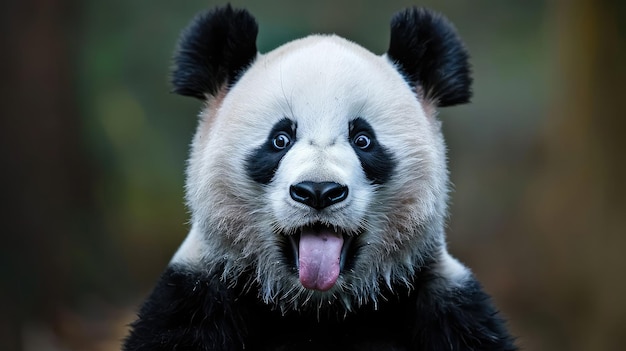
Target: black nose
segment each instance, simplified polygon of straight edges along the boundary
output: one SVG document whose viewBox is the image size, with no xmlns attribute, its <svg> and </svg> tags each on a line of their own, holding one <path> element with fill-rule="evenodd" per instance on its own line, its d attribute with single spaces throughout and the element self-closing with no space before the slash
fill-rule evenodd
<svg viewBox="0 0 626 351">
<path fill-rule="evenodd" d="M 348 187 L 334 182 L 318 182 L 304 181 L 291 186 L 290 191 L 291 198 L 296 201 L 305 204 L 318 210 L 320 210 L 331 205 L 342 201 L 346 199 L 348 194 Z"/>
</svg>

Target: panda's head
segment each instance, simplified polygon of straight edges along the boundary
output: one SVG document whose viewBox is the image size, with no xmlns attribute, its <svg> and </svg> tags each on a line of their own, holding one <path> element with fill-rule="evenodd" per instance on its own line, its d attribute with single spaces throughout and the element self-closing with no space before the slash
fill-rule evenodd
<svg viewBox="0 0 626 351">
<path fill-rule="evenodd" d="M 331 35 L 313 35 L 284 45 L 264 55 L 256 52 L 257 23 L 249 13 L 226 6 L 199 15 L 183 33 L 176 56 L 173 80 L 175 92 L 205 100 L 188 165 L 186 192 L 192 219 L 192 231 L 172 262 L 219 274 L 224 281 L 258 291 L 261 298 L 282 308 L 300 309 L 337 301 L 347 308 L 377 300 L 384 286 L 409 285 L 415 272 L 445 250 L 444 227 L 448 186 L 445 147 L 434 108 L 468 102 L 471 84 L 466 50 L 447 19 L 423 9 L 409 9 L 393 17 L 389 52 L 379 56 L 347 40 Z"/>
</svg>

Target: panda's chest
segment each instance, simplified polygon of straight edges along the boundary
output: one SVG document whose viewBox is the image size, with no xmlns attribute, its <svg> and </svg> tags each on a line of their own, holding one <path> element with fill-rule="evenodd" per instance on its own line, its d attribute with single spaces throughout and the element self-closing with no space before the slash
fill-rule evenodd
<svg viewBox="0 0 626 351">
<path fill-rule="evenodd" d="M 365 307 L 360 311 L 356 311 L 347 316 L 336 312 L 329 313 L 325 310 L 307 313 L 301 312 L 290 312 L 284 315 L 277 311 L 271 311 L 265 306 L 257 304 L 250 310 L 251 319 L 247 319 L 250 324 L 250 334 L 245 347 L 254 350 L 291 350 L 295 351 L 318 350 L 407 350 L 410 341 L 405 332 L 406 328 L 412 324 L 408 312 L 412 310 L 410 302 L 411 298 L 407 297 L 384 306 L 378 310 L 374 310 L 369 307 Z"/>
</svg>

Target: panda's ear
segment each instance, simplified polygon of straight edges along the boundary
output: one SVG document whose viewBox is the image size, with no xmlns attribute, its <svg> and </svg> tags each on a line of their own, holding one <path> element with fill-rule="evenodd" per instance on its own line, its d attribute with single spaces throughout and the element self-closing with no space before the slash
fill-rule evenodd
<svg viewBox="0 0 626 351">
<path fill-rule="evenodd" d="M 453 25 L 441 15 L 422 8 L 410 8 L 395 14 L 391 22 L 391 37 L 387 56 L 403 74 L 411 85 L 415 87 L 424 98 L 438 106 L 450 106 L 468 102 L 471 96 L 471 80 L 467 49 L 457 34 Z"/>
<path fill-rule="evenodd" d="M 205 100 L 208 96 L 217 94 L 222 87 L 233 85 L 256 58 L 257 54 L 256 40 L 258 32 L 258 25 L 253 16 L 245 10 L 233 9 L 229 4 L 197 15 L 186 29 L 182 32 L 174 58 L 174 67 L 171 80 L 173 85 L 173 92 Z"/>
</svg>

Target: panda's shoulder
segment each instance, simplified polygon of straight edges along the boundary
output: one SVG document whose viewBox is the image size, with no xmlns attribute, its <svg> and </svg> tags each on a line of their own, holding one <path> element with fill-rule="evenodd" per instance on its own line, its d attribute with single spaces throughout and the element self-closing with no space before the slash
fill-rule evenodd
<svg viewBox="0 0 626 351">
<path fill-rule="evenodd" d="M 131 326 L 131 332 L 125 343 L 124 350 L 204 349 L 205 348 L 218 350 L 220 344 L 241 344 L 243 339 L 244 319 L 243 313 L 246 309 L 235 303 L 237 297 L 235 293 L 220 281 L 219 276 L 198 270 L 191 266 L 180 264 L 170 264 L 160 277 L 156 286 L 145 300 L 138 313 L 139 317 Z M 206 325 L 220 325 L 219 329 L 207 328 Z"/>
</svg>

